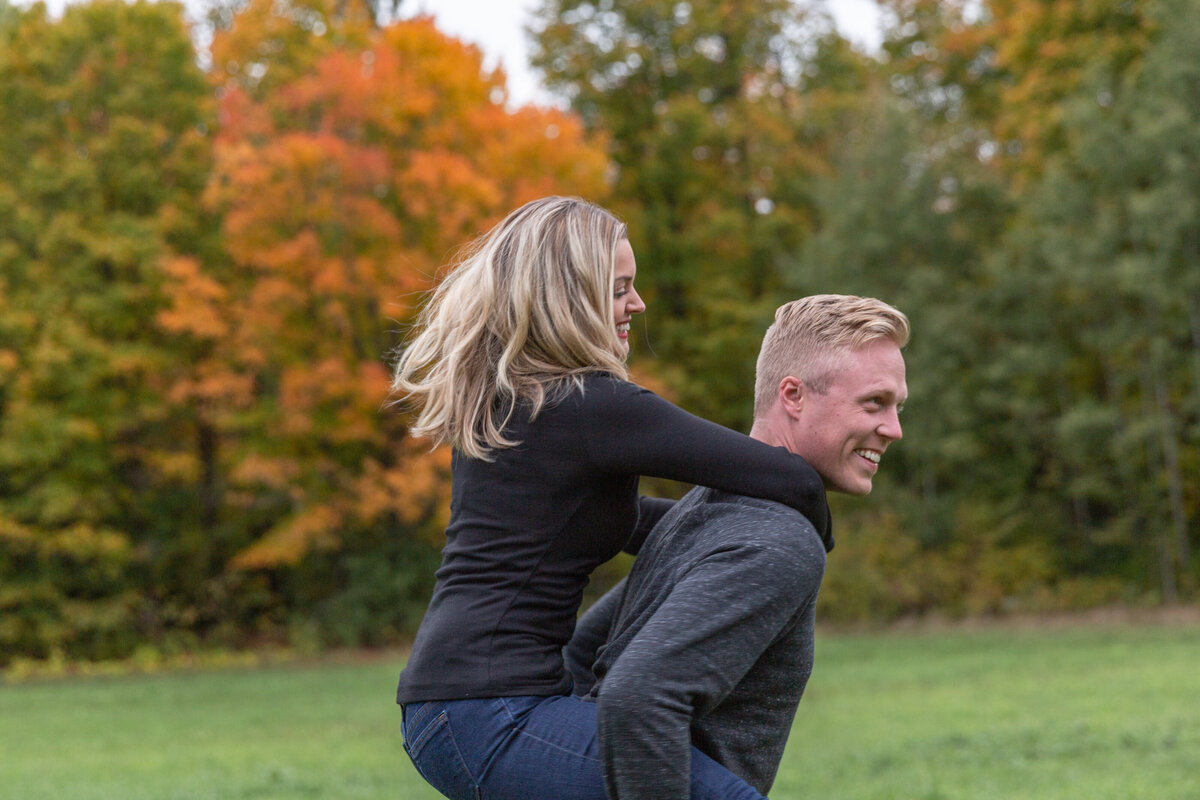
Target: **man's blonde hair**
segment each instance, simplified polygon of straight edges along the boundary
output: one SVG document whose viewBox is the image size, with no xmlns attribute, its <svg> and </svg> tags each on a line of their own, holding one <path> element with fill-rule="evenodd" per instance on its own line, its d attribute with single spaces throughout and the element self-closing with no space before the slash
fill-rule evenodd
<svg viewBox="0 0 1200 800">
<path fill-rule="evenodd" d="M 789 376 L 797 378 L 809 389 L 820 394 L 827 392 L 841 367 L 841 357 L 879 339 L 888 339 L 903 347 L 909 342 L 910 329 L 907 317 L 895 308 L 877 299 L 846 295 L 825 294 L 806 297 L 785 304 L 777 309 L 774 322 L 764 336 L 756 367 L 754 412 L 756 416 L 770 408 L 782 379 Z"/>
<path fill-rule="evenodd" d="M 624 356 L 613 322 L 613 276 L 617 244 L 627 238 L 626 226 L 607 210 L 577 198 L 549 196 L 521 206 L 465 250 L 418 317 L 415 336 L 401 354 L 395 370 L 393 390 L 403 395 L 420 413 L 410 433 L 453 445 L 468 457 L 490 459 L 492 451 L 519 444 L 505 436 L 505 428 L 519 402 L 528 402 L 535 416 L 555 389 L 579 381 L 587 373 L 604 372 L 626 379 Z"/>
</svg>

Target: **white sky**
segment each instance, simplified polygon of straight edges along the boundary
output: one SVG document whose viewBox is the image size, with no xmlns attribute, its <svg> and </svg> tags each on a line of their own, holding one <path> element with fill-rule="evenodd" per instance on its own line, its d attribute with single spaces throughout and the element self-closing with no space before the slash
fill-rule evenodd
<svg viewBox="0 0 1200 800">
<path fill-rule="evenodd" d="M 419 12 L 433 14 L 440 29 L 456 37 L 478 45 L 484 53 L 487 68 L 501 62 L 507 75 L 510 98 L 515 106 L 535 101 L 544 105 L 552 101 L 542 92 L 536 77 L 527 64 L 527 48 L 523 28 L 530 18 L 529 10 L 538 4 L 537 0 L 404 0 L 400 7 L 400 16 L 407 17 Z M 854 43 L 870 49 L 876 48 L 880 42 L 877 5 L 871 0 L 823 0 L 843 35 Z"/>
</svg>

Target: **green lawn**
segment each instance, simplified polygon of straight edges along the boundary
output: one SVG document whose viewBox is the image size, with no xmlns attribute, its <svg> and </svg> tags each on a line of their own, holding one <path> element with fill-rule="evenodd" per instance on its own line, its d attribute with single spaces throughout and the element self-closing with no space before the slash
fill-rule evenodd
<svg viewBox="0 0 1200 800">
<path fill-rule="evenodd" d="M 818 636 L 817 666 L 800 710 L 772 799 L 864 800 L 941 798 L 1071 800 L 1195 800 L 1200 797 L 1200 627 L 1120 627 L 1081 629 Z M 422 784 L 400 750 L 398 709 L 390 702 L 399 663 L 371 661 L 221 672 L 68 680 L 0 686 L 0 797 L 4 800 L 213 800 L 302 798 L 420 800 L 439 796 Z"/>
</svg>

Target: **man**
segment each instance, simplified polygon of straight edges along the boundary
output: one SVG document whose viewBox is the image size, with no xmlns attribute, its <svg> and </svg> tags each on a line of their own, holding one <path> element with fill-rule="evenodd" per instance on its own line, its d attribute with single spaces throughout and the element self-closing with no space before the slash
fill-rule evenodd
<svg viewBox="0 0 1200 800">
<path fill-rule="evenodd" d="M 598 705 L 599 750 L 609 799 L 688 798 L 691 744 L 765 795 L 773 782 L 802 692 L 812 668 L 815 605 L 831 540 L 823 542 L 807 519 L 793 510 L 773 502 L 696 487 L 659 522 L 642 547 L 626 582 L 600 600 L 582 619 L 566 655 L 580 694 L 586 689 Z M 880 300 L 822 294 L 782 305 L 764 339 L 757 365 L 753 437 L 803 456 L 821 475 L 827 489 L 860 496 L 868 494 L 885 450 L 902 435 L 898 415 L 907 396 L 902 348 L 910 336 L 906 317 Z M 587 667 L 598 642 L 606 640 L 594 663 L 595 681 Z"/>
</svg>

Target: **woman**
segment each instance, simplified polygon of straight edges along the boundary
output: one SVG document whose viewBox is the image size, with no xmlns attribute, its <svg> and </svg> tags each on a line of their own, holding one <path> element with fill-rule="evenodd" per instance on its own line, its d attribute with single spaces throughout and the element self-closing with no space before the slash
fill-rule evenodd
<svg viewBox="0 0 1200 800">
<path fill-rule="evenodd" d="M 686 413 L 625 379 L 630 319 L 645 308 L 633 285 L 637 266 L 622 223 L 605 210 L 575 198 L 549 197 L 519 207 L 469 249 L 435 292 L 417 322 L 418 333 L 398 361 L 394 385 L 420 412 L 412 433 L 453 445 L 451 515 L 434 593 L 396 694 L 404 710 L 405 748 L 425 779 L 449 797 L 604 797 L 599 771 L 580 736 L 595 738 L 594 707 L 570 696 L 571 682 L 562 660 L 591 571 L 623 549 L 634 552 L 671 502 L 637 497 L 638 475 L 659 476 L 785 502 L 827 530 L 828 511 L 820 478 L 802 459 Z M 725 774 L 702 781 L 738 780 L 699 757 L 694 761 Z"/>
</svg>

